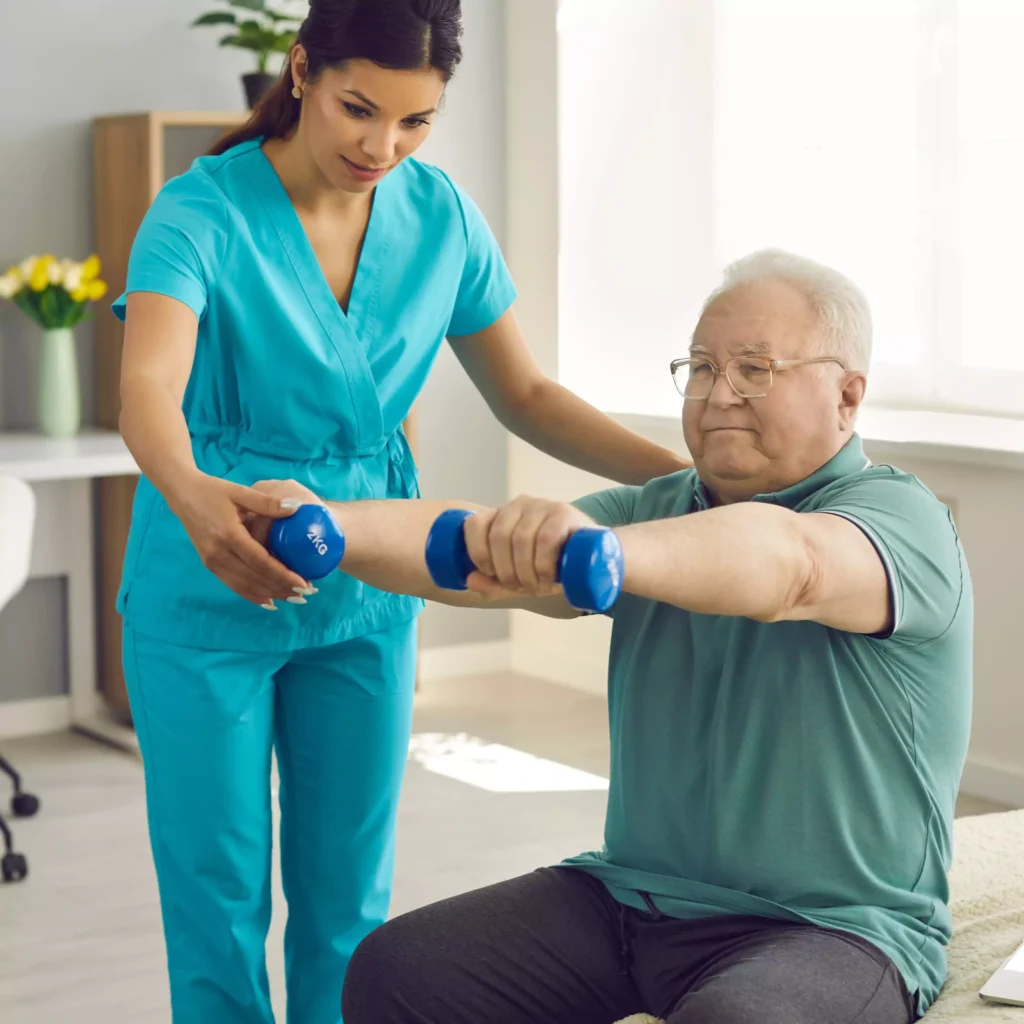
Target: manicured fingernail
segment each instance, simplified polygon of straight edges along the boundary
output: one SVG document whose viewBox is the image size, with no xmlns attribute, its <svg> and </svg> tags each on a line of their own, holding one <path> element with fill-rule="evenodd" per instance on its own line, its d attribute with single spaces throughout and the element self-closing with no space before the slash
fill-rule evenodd
<svg viewBox="0 0 1024 1024">
<path fill-rule="evenodd" d="M 287 511 L 294 511 L 301 507 L 302 502 L 299 499 L 291 498 L 280 499 L 280 509 Z"/>
<path fill-rule="evenodd" d="M 316 588 L 312 587 L 292 587 L 293 591 L 300 596 L 307 597 L 312 595 L 318 592 Z"/>
<path fill-rule="evenodd" d="M 277 611 L 277 604 L 271 599 L 267 599 L 269 600 L 260 606 L 260 607 L 266 610 L 271 611 Z"/>
<path fill-rule="evenodd" d="M 304 605 L 308 603 L 305 597 L 299 596 L 294 597 L 290 597 L 286 599 L 288 603 L 296 605 Z"/>
</svg>

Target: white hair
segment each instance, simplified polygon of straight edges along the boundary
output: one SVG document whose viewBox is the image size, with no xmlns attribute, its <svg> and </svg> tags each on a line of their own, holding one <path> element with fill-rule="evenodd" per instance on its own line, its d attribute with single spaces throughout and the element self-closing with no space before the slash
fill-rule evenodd
<svg viewBox="0 0 1024 1024">
<path fill-rule="evenodd" d="M 820 320 L 822 335 L 820 342 L 822 354 L 836 357 L 850 370 L 867 371 L 870 362 L 872 343 L 872 319 L 869 304 L 862 290 L 843 274 L 811 259 L 777 249 L 763 249 L 731 263 L 724 271 L 722 283 L 706 300 L 702 312 L 719 297 L 739 287 L 767 280 L 777 280 L 789 284 L 801 292 L 813 306 Z"/>
</svg>

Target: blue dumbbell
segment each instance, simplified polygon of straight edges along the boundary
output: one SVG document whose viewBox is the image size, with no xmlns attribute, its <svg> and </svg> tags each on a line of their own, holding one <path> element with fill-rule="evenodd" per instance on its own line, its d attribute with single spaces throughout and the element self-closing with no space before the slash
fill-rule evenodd
<svg viewBox="0 0 1024 1024">
<path fill-rule="evenodd" d="M 290 516 L 275 520 L 271 527 L 268 540 L 268 550 L 283 564 L 307 581 L 324 578 L 337 568 L 345 552 L 345 537 L 334 517 L 326 507 L 306 503 Z"/>
<path fill-rule="evenodd" d="M 615 603 L 621 591 L 623 575 L 623 556 L 618 537 L 609 529 L 592 527 L 579 529 L 571 535 L 563 547 L 556 572 L 556 581 L 561 583 L 567 599 L 574 607 L 585 611 L 605 612 Z M 426 559 L 428 570 L 435 585 L 442 589 L 466 590 L 468 576 L 476 570 L 467 550 L 464 529 L 466 519 L 475 513 L 464 510 L 451 509 L 442 513 L 431 527 L 426 546 Z"/>
</svg>

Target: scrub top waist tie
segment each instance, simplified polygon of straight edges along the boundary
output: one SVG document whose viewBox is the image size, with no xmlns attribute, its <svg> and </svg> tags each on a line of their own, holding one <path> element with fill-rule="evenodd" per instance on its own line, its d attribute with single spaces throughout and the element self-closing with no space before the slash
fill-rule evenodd
<svg viewBox="0 0 1024 1024">
<path fill-rule="evenodd" d="M 382 592 L 338 571 L 316 584 L 320 592 L 304 606 L 282 604 L 272 613 L 242 600 L 205 567 L 181 523 L 144 476 L 138 486 L 118 608 L 135 631 L 169 642 L 210 649 L 253 651 L 281 651 L 328 645 L 382 630 L 417 617 L 424 605 L 420 598 Z M 325 499 L 338 502 L 419 497 L 418 474 L 407 440 L 401 427 L 379 445 L 374 453 L 347 457 L 335 449 L 293 459 L 278 446 L 258 444 L 250 433 L 243 441 L 241 431 L 229 428 L 192 436 L 197 467 L 207 474 L 248 486 L 262 479 L 294 479 Z"/>
</svg>

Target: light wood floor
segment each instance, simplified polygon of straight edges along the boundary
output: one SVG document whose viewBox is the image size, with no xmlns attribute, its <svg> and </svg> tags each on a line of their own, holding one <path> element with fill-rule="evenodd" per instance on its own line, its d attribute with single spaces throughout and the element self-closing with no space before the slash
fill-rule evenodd
<svg viewBox="0 0 1024 1024">
<path fill-rule="evenodd" d="M 4 751 L 44 803 L 37 818 L 14 822 L 17 847 L 29 858 L 31 874 L 23 883 L 0 886 L 0 1021 L 4 1024 L 166 1024 L 169 1018 L 158 902 L 147 840 L 141 765 L 137 760 L 68 733 L 4 743 Z M 452 781 L 410 764 L 400 813 L 398 862 L 393 913 L 527 871 L 600 844 L 605 800 L 604 792 L 494 794 Z M 417 702 L 416 732 L 464 732 L 598 774 L 608 774 L 606 704 L 598 698 L 512 676 L 492 676 L 431 685 Z M 278 1021 L 283 1022 L 282 964 L 283 900 L 278 885 L 274 895 L 275 915 L 268 943 L 268 963 Z M 984 801 L 962 796 L 957 813 L 974 814 L 1003 809 Z"/>
</svg>

